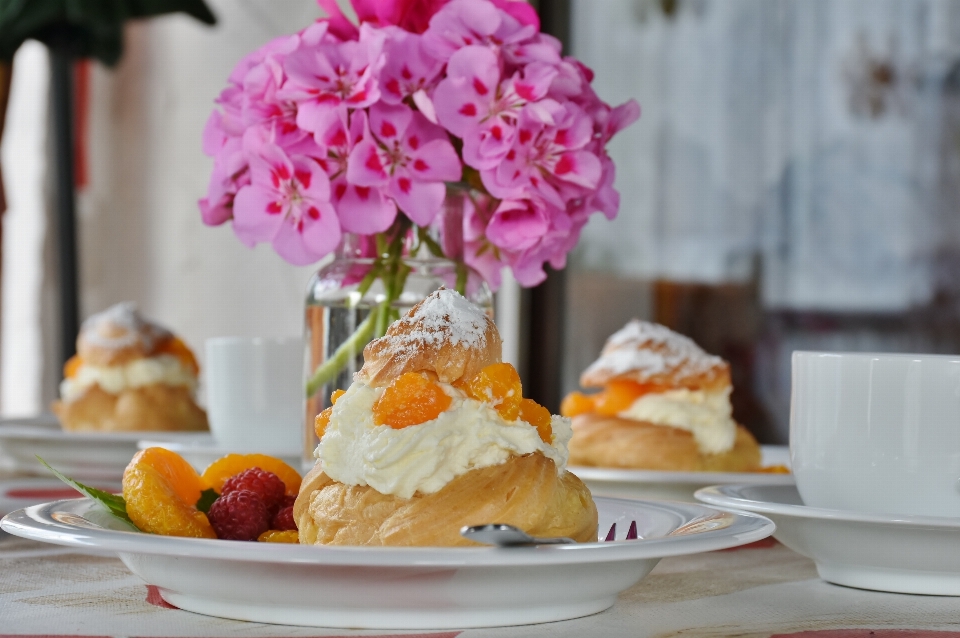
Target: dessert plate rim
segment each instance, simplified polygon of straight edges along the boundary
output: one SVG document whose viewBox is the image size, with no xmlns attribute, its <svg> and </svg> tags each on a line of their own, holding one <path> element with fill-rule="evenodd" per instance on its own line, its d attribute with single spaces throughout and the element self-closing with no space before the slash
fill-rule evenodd
<svg viewBox="0 0 960 638">
<path fill-rule="evenodd" d="M 791 497 L 796 492 L 796 498 L 800 499 L 799 492 L 794 484 L 786 485 L 772 483 L 750 484 L 720 484 L 703 488 L 694 493 L 697 499 L 713 507 L 728 508 L 765 515 L 771 515 L 805 519 L 833 520 L 839 522 L 865 523 L 869 524 L 944 528 L 960 530 L 960 518 L 871 513 L 848 510 L 841 510 L 813 507 L 802 504 L 783 502 L 784 498 L 767 500 L 761 500 L 744 496 L 743 490 L 761 490 L 767 488 L 790 491 Z"/>
<path fill-rule="evenodd" d="M 243 542 L 161 536 L 101 527 L 92 520 L 108 521 L 110 517 L 89 499 L 67 499 L 33 506 L 12 512 L 0 520 L 0 529 L 32 540 L 88 549 L 112 551 L 123 554 L 149 554 L 173 557 L 194 557 L 232 561 L 295 564 L 302 563 L 361 566 L 442 566 L 455 567 L 535 565 L 593 563 L 651 559 L 731 548 L 760 540 L 773 534 L 776 526 L 766 517 L 754 513 L 724 512 L 699 504 L 595 497 L 596 504 L 623 508 L 637 518 L 645 516 L 671 517 L 679 522 L 673 529 L 705 521 L 723 521 L 717 526 L 706 525 L 678 535 L 666 535 L 633 541 L 596 542 L 568 545 L 510 548 L 480 547 L 475 548 L 413 547 L 326 547 L 260 543 L 252 553 L 249 544 Z"/>
<path fill-rule="evenodd" d="M 660 484 L 711 485 L 722 483 L 794 485 L 795 481 L 792 473 L 782 474 L 763 472 L 707 472 L 643 470 L 569 465 L 566 469 L 583 480 L 610 483 Z M 764 464 L 789 464 L 789 446 L 762 445 L 761 449 L 764 457 Z"/>
</svg>

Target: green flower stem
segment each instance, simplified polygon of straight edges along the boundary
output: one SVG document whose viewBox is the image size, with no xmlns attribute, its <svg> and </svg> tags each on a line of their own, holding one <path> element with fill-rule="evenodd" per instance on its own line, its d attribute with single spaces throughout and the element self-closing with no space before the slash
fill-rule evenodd
<svg viewBox="0 0 960 638">
<path fill-rule="evenodd" d="M 378 255 L 371 268 L 360 282 L 357 289 L 357 299 L 362 298 L 378 278 L 383 282 L 384 296 L 352 334 L 337 348 L 333 355 L 317 367 L 306 384 L 306 396 L 311 398 L 324 385 L 334 380 L 340 372 L 372 339 L 382 337 L 392 321 L 399 319 L 400 311 L 393 306 L 403 292 L 407 278 L 412 269 L 404 260 L 403 250 L 407 235 L 412 223 L 401 217 L 396 225 L 391 240 L 389 233 L 381 233 L 376 236 Z M 426 229 L 417 227 L 416 235 L 420 242 L 425 245 L 434 256 L 444 257 L 441 246 L 427 234 Z M 461 261 L 456 262 L 456 290 L 465 296 L 469 268 Z"/>
<path fill-rule="evenodd" d="M 306 396 L 310 398 L 325 384 L 335 379 L 338 374 L 357 353 L 371 340 L 381 307 L 374 307 L 352 335 L 340 345 L 331 357 L 318 367 L 308 381 L 306 387 Z"/>
</svg>

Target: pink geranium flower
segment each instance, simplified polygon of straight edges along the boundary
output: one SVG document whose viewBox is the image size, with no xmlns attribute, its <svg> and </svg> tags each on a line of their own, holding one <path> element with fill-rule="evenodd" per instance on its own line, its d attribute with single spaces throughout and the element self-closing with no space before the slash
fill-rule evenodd
<svg viewBox="0 0 960 638">
<path fill-rule="evenodd" d="M 286 58 L 283 67 L 288 79 L 278 93 L 279 98 L 293 101 L 297 104 L 298 110 L 296 122 L 299 127 L 315 133 L 325 113 L 342 105 L 356 109 L 368 107 L 380 100 L 379 73 L 385 61 L 382 52 L 385 36 L 377 31 L 363 24 L 357 41 L 336 42 L 314 35 L 312 39 L 320 39 L 317 44 L 310 46 L 306 43 Z M 323 30 L 326 25 L 319 25 L 318 29 Z"/>
<path fill-rule="evenodd" d="M 496 4 L 487 0 L 453 0 L 431 18 L 429 27 L 424 34 L 424 43 L 430 54 L 443 61 L 448 61 L 454 53 L 464 47 L 479 45 L 499 50 L 501 46 L 509 46 L 534 37 L 539 29 L 532 23 L 522 23 L 514 15 L 498 8 Z M 529 14 L 522 11 L 523 15 L 529 18 Z M 515 3 L 501 3 L 511 5 Z"/>
<path fill-rule="evenodd" d="M 414 223 L 427 226 L 441 210 L 446 191 L 444 182 L 460 180 L 462 170 L 460 161 L 444 130 L 428 121 L 423 115 L 403 105 L 392 106 L 381 103 L 370 108 L 369 136 L 356 144 L 350 155 L 346 180 L 355 185 L 382 188 Z"/>
<path fill-rule="evenodd" d="M 400 29 L 392 28 L 387 31 L 389 35 L 384 46 L 384 50 L 386 62 L 381 75 L 382 100 L 389 104 L 399 104 L 405 98 L 430 87 L 439 74 L 443 66 L 442 62 L 426 53 L 421 36 L 409 33 Z"/>
<path fill-rule="evenodd" d="M 349 183 L 346 177 L 349 157 L 352 150 L 367 134 L 367 119 L 364 111 L 356 111 L 350 116 L 345 107 L 327 113 L 315 136 L 317 142 L 325 151 L 320 163 L 330 178 L 334 204 L 343 230 L 364 235 L 383 232 L 391 226 L 397 214 L 396 204 L 379 189 Z"/>
<path fill-rule="evenodd" d="M 480 170 L 491 169 L 503 160 L 513 145 L 520 110 L 527 104 L 536 102 L 544 98 L 556 73 L 556 69 L 541 63 L 531 63 L 501 85 L 498 59 L 490 49 L 478 46 L 467 46 L 457 51 L 450 59 L 447 66 L 447 78 L 439 83 L 433 98 L 438 120 L 450 132 L 463 139 L 463 158 L 465 163 Z"/>
<path fill-rule="evenodd" d="M 304 265 L 315 262 L 333 250 L 339 244 L 341 233 L 338 218 L 330 202 L 330 187 L 327 175 L 316 162 L 304 156 L 288 157 L 280 147 L 265 143 L 250 159 L 251 183 L 240 189 L 235 198 L 233 207 L 234 231 L 243 242 L 249 245 L 261 242 L 270 242 L 278 254 L 293 265 Z"/>
<path fill-rule="evenodd" d="M 565 200 L 577 195 L 585 195 L 598 186 L 601 174 L 601 163 L 598 157 L 584 148 L 592 141 L 593 125 L 589 118 L 574 104 L 552 108 L 551 117 L 553 123 L 548 125 L 536 114 L 525 111 L 521 113 L 516 142 L 499 165 L 481 173 L 485 187 L 494 196 L 505 198 L 522 197 L 525 192 L 536 193 L 554 206 L 565 208 Z"/>
</svg>

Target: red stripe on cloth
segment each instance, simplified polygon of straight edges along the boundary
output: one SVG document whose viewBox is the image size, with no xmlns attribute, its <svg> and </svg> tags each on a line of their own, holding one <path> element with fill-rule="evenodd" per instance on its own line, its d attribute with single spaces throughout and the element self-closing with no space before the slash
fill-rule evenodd
<svg viewBox="0 0 960 638">
<path fill-rule="evenodd" d="M 787 634 L 775 634 L 769 638 L 960 638 L 960 632 L 906 629 L 864 629 L 813 630 Z"/>
<path fill-rule="evenodd" d="M 773 536 L 751 543 L 731 548 L 724 549 L 718 551 L 736 551 L 748 549 L 762 549 L 775 547 L 779 545 L 779 543 Z"/>
<path fill-rule="evenodd" d="M 151 585 L 146 585 L 147 593 L 145 600 L 147 603 L 165 609 L 179 609 L 166 601 L 162 597 L 157 586 Z"/>
<path fill-rule="evenodd" d="M 453 632 L 431 633 L 384 634 L 380 635 L 364 635 L 363 638 L 455 638 L 460 635 L 460 631 Z M 326 635 L 321 638 L 350 638 L 349 636 L 341 635 Z M 281 637 L 247 636 L 245 634 L 245 638 L 293 638 L 295 637 Z M 158 637 L 154 636 L 146 637 L 131 636 L 130 638 L 183 638 L 181 637 Z M 24 637 L 13 637 L 16 638 L 44 638 L 42 637 L 26 636 Z M 87 637 L 65 637 L 68 638 L 89 638 Z M 1 635 L 0 638 L 8 638 Z M 211 638 L 222 638 L 220 637 L 208 637 Z M 302 636 L 296 638 L 306 638 Z"/>
</svg>

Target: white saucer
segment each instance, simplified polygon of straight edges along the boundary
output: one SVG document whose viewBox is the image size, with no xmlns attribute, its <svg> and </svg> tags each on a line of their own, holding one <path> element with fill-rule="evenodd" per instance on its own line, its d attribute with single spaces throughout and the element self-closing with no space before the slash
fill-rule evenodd
<svg viewBox="0 0 960 638">
<path fill-rule="evenodd" d="M 203 435 L 187 440 L 161 440 L 143 439 L 138 442 L 137 447 L 143 449 L 150 447 L 162 447 L 175 452 L 185 459 L 199 472 L 203 472 L 211 463 L 228 454 L 233 453 L 245 454 L 250 452 L 240 452 L 218 445 L 210 434 L 203 433 Z M 262 453 L 279 458 L 300 472 L 301 466 L 301 455 L 298 451 L 294 452 L 280 453 L 267 451 Z"/>
<path fill-rule="evenodd" d="M 960 596 L 960 518 L 883 515 L 807 507 L 803 503 L 795 486 L 769 485 L 721 485 L 700 490 L 695 494 L 699 500 L 715 506 L 760 513 L 772 519 L 777 525 L 775 537 L 789 548 L 815 561 L 819 575 L 826 581 L 858 588 L 903 593 Z"/>
<path fill-rule="evenodd" d="M 49 476 L 48 472 L 37 460 L 37 455 L 65 475 L 81 481 L 113 480 L 120 481 L 125 468 L 137 450 L 137 442 L 145 437 L 158 438 L 170 441 L 187 441 L 199 437 L 210 436 L 206 433 L 135 432 L 68 432 L 61 430 L 56 420 L 44 419 L 8 420 L 0 422 L 0 454 L 12 463 L 14 471 L 34 475 Z"/>
<path fill-rule="evenodd" d="M 49 501 L 53 499 L 76 498 L 79 493 L 58 479 L 52 478 L 18 478 L 0 480 L 0 517 L 13 511 Z M 121 491 L 122 487 L 119 482 L 109 481 L 101 481 L 92 486 L 102 490 L 115 493 Z"/>
<path fill-rule="evenodd" d="M 615 497 L 657 499 L 696 502 L 694 494 L 700 488 L 720 484 L 761 484 L 794 485 L 793 474 L 780 474 L 765 472 L 740 473 L 728 472 L 681 472 L 619 469 L 594 467 L 568 466 L 568 470 L 578 476 L 590 489 L 593 494 Z M 763 466 L 779 465 L 789 466 L 789 446 L 763 446 L 761 448 Z"/>
<path fill-rule="evenodd" d="M 31 507 L 6 516 L 0 524 L 3 530 L 22 537 L 69 546 L 116 551 L 128 568 L 147 583 L 156 586 L 165 600 L 182 609 L 208 615 L 265 623 L 350 628 L 403 629 L 463 628 L 528 624 L 563 620 L 597 613 L 613 605 L 618 595 L 649 573 L 661 558 L 734 547 L 766 538 L 775 526 L 761 515 L 723 513 L 700 505 L 597 498 L 601 534 L 616 521 L 620 539 L 625 537 L 630 521 L 636 521 L 641 540 L 514 548 L 452 548 L 322 547 L 167 537 L 123 531 L 125 525 L 85 498 Z"/>
</svg>

